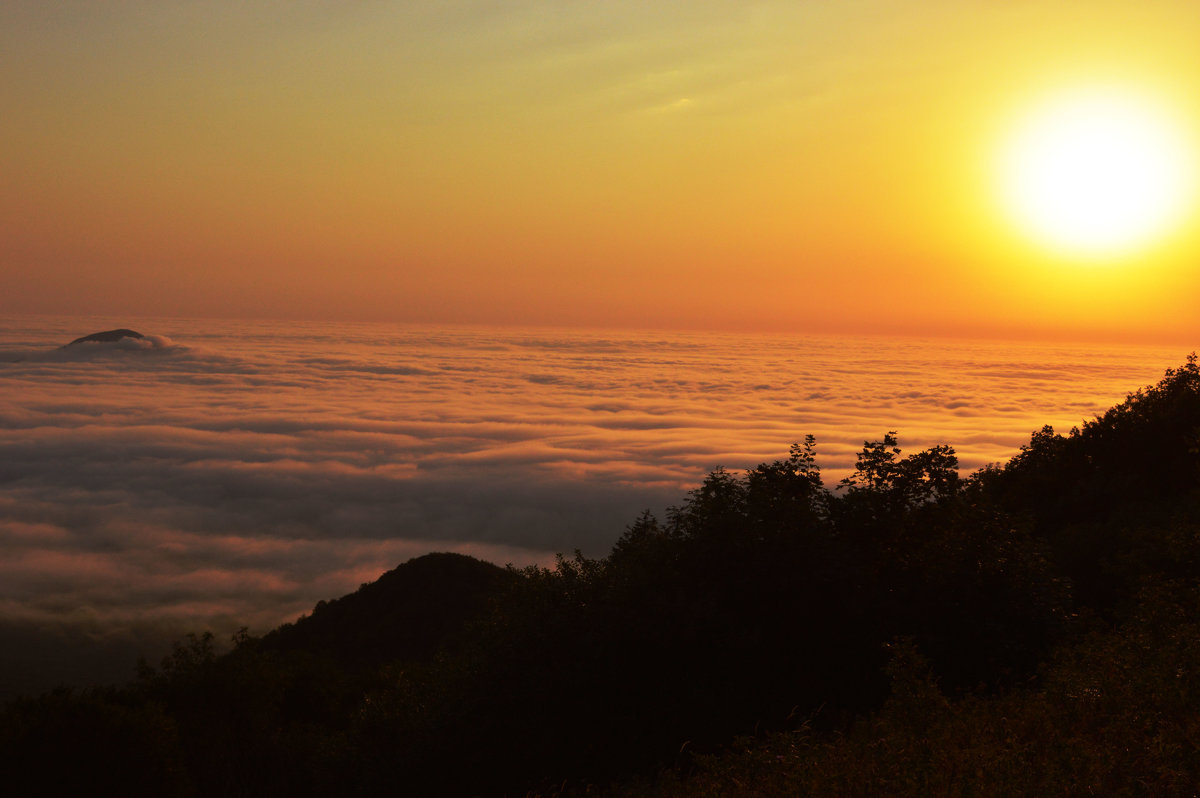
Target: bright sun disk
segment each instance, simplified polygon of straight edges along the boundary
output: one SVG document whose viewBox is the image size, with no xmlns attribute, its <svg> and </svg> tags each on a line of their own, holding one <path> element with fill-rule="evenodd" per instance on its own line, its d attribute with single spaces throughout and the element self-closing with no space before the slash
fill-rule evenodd
<svg viewBox="0 0 1200 798">
<path fill-rule="evenodd" d="M 1025 118 L 1008 140 L 1000 160 L 1000 189 L 1005 208 L 1019 228 L 1044 245 L 1065 254 L 1087 256 L 1122 255 L 1150 245 L 1179 222 L 1188 204 L 1192 158 L 1179 124 L 1155 106 L 1137 97 L 1111 92 L 1082 92 L 1053 98 Z"/>
</svg>

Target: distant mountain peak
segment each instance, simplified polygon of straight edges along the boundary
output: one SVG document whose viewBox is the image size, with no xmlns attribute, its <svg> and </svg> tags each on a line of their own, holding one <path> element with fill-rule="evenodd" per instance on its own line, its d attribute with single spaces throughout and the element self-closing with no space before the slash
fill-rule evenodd
<svg viewBox="0 0 1200 798">
<path fill-rule="evenodd" d="M 64 348 L 84 343 L 93 342 L 116 342 L 124 338 L 141 339 L 145 337 L 141 333 L 128 329 L 121 328 L 108 331 L 94 333 L 89 335 L 78 338 L 67 344 Z"/>
</svg>

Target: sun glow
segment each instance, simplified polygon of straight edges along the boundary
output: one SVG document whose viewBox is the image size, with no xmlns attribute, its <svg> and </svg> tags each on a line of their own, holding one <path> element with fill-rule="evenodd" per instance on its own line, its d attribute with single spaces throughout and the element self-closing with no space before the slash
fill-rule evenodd
<svg viewBox="0 0 1200 798">
<path fill-rule="evenodd" d="M 1126 256 L 1151 246 L 1180 223 L 1190 204 L 1194 173 L 1193 158 L 1181 124 L 1152 103 L 1138 96 L 1110 91 L 1090 91 L 1054 96 L 1024 118 L 1002 148 L 998 181 L 1005 210 L 1018 227 L 1037 242 L 1064 255 L 1098 258 Z"/>
</svg>

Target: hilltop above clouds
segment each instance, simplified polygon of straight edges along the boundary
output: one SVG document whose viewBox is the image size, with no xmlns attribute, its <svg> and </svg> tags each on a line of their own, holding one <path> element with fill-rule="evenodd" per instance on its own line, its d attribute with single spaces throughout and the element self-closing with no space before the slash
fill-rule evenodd
<svg viewBox="0 0 1200 798">
<path fill-rule="evenodd" d="M 128 329 L 121 328 L 108 331 L 94 333 L 75 339 L 62 348 L 65 348 L 82 344 L 96 342 L 118 342 L 124 338 L 139 339 L 146 338 L 141 333 Z"/>
<path fill-rule="evenodd" d="M 59 348 L 59 350 L 76 350 L 85 349 L 93 346 L 112 347 L 123 350 L 155 350 L 169 348 L 172 344 L 171 340 L 164 336 L 154 335 L 145 335 L 130 329 L 120 328 L 107 331 L 98 332 L 77 338 L 69 343 Z"/>
<path fill-rule="evenodd" d="M 0 348 L 0 363 L 57 363 L 82 361 L 120 359 L 141 353 L 170 354 L 176 357 L 188 349 L 175 344 L 170 338 L 162 335 L 145 334 L 126 328 L 118 328 L 78 337 L 66 344 L 47 349 L 47 342 L 21 341 L 4 340 L 4 346 Z"/>
</svg>

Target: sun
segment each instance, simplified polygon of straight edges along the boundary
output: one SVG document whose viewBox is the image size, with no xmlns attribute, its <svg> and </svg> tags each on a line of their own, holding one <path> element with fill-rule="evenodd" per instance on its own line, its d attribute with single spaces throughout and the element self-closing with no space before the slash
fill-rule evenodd
<svg viewBox="0 0 1200 798">
<path fill-rule="evenodd" d="M 1188 207 L 1193 179 L 1193 155 L 1183 125 L 1156 104 L 1137 94 L 1107 90 L 1079 90 L 1050 97 L 1025 116 L 1005 140 L 998 163 L 998 183 L 1003 207 L 1017 228 L 1040 244 L 1064 255 L 1103 258 L 1133 254 L 1154 244 L 1180 223 Z"/>
</svg>

